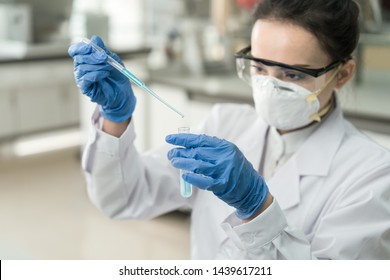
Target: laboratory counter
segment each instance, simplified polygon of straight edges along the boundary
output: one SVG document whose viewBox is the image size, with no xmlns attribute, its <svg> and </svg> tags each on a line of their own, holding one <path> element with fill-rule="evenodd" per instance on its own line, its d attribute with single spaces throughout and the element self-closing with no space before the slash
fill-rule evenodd
<svg viewBox="0 0 390 280">
<path fill-rule="evenodd" d="M 46 46 L 42 45 L 38 46 L 25 47 L 15 51 L 14 53 L 9 52 L 5 52 L 3 47 L 0 56 L 0 64 L 12 64 L 16 63 L 37 62 L 52 61 L 59 60 L 70 59 L 67 51 L 70 45 L 65 43 L 61 45 L 49 46 L 51 45 Z M 136 47 L 127 49 L 113 50 L 116 53 L 123 59 L 131 58 L 135 56 L 146 56 L 150 52 L 151 48 L 143 46 Z"/>
</svg>

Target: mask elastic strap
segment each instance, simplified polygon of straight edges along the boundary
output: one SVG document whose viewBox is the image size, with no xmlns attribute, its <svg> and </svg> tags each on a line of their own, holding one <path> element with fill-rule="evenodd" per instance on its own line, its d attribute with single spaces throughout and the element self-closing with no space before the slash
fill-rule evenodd
<svg viewBox="0 0 390 280">
<path fill-rule="evenodd" d="M 335 71 L 326 83 L 318 90 L 314 92 L 305 98 L 307 103 L 311 103 L 316 100 L 323 90 L 329 85 L 339 72 L 341 69 L 342 65 L 340 65 L 337 70 L 338 71 Z"/>
<path fill-rule="evenodd" d="M 314 114 L 310 117 L 312 121 L 315 121 L 320 122 L 322 117 L 327 114 L 333 105 L 334 103 L 334 98 L 332 97 L 330 102 L 321 110 L 317 113 Z"/>
<path fill-rule="evenodd" d="M 321 89 L 310 95 L 306 98 L 306 101 L 310 103 L 317 99 L 319 95 L 323 90 L 336 76 L 340 71 L 342 66 L 343 65 L 340 65 L 337 70 L 330 78 Z M 310 118 L 314 121 L 320 122 L 322 117 L 327 114 L 333 105 L 333 97 L 330 102 L 321 110 L 317 113 L 313 114 Z"/>
</svg>

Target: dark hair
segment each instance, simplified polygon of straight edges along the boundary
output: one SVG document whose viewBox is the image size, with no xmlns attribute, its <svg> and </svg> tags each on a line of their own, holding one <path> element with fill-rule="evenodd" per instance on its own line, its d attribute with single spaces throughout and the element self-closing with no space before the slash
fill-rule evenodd
<svg viewBox="0 0 390 280">
<path fill-rule="evenodd" d="M 253 15 L 254 24 L 258 19 L 271 19 L 290 23 L 302 27 L 316 36 L 324 50 L 334 60 L 338 60 L 345 59 L 351 56 L 358 43 L 359 37 L 359 6 L 355 1 L 351 0 L 260 0 L 255 9 Z"/>
</svg>

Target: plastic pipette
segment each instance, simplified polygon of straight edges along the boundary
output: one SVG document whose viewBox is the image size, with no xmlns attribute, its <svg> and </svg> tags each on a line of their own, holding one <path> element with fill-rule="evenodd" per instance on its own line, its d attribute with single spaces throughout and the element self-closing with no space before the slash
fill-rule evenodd
<svg viewBox="0 0 390 280">
<path fill-rule="evenodd" d="M 83 38 L 82 40 L 84 43 L 89 44 L 97 51 L 106 53 L 108 58 L 107 57 L 107 62 L 115 68 L 121 73 L 129 79 L 135 84 L 141 88 L 143 89 L 162 103 L 175 112 L 183 118 L 184 116 L 181 112 L 168 103 L 146 86 L 144 82 L 138 78 L 133 74 L 125 67 L 123 66 L 110 56 L 100 47 L 98 45 L 87 38 Z"/>
</svg>

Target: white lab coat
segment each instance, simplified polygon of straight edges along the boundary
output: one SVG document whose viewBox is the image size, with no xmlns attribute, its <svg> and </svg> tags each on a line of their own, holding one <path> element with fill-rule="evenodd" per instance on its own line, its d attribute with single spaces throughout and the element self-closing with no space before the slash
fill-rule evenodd
<svg viewBox="0 0 390 280">
<path fill-rule="evenodd" d="M 119 139 L 108 135 L 96 128 L 92 134 L 84 153 L 83 164 L 88 185 L 88 193 L 93 204 L 110 217 L 116 219 L 143 219 L 152 218 L 175 209 L 186 207 L 191 208 L 191 251 L 193 259 L 213 259 L 217 258 L 242 259 L 390 259 L 390 152 L 376 144 L 359 132 L 343 118 L 341 110 L 337 107 L 321 124 L 298 150 L 266 183 L 275 199 L 268 209 L 249 223 L 244 224 L 236 217 L 232 208 L 209 192 L 194 188 L 193 196 L 189 199 L 182 198 L 179 193 L 179 175 L 166 158 L 167 151 L 173 146 L 166 145 L 155 151 L 142 155 L 137 152 L 133 144 L 135 135 L 132 123 Z M 267 127 L 251 106 L 226 104 L 215 106 L 207 120 L 202 124 L 198 132 L 226 139 L 236 144 L 256 169 L 260 164 Z M 93 118 L 96 127 L 99 119 L 97 110 Z"/>
</svg>

